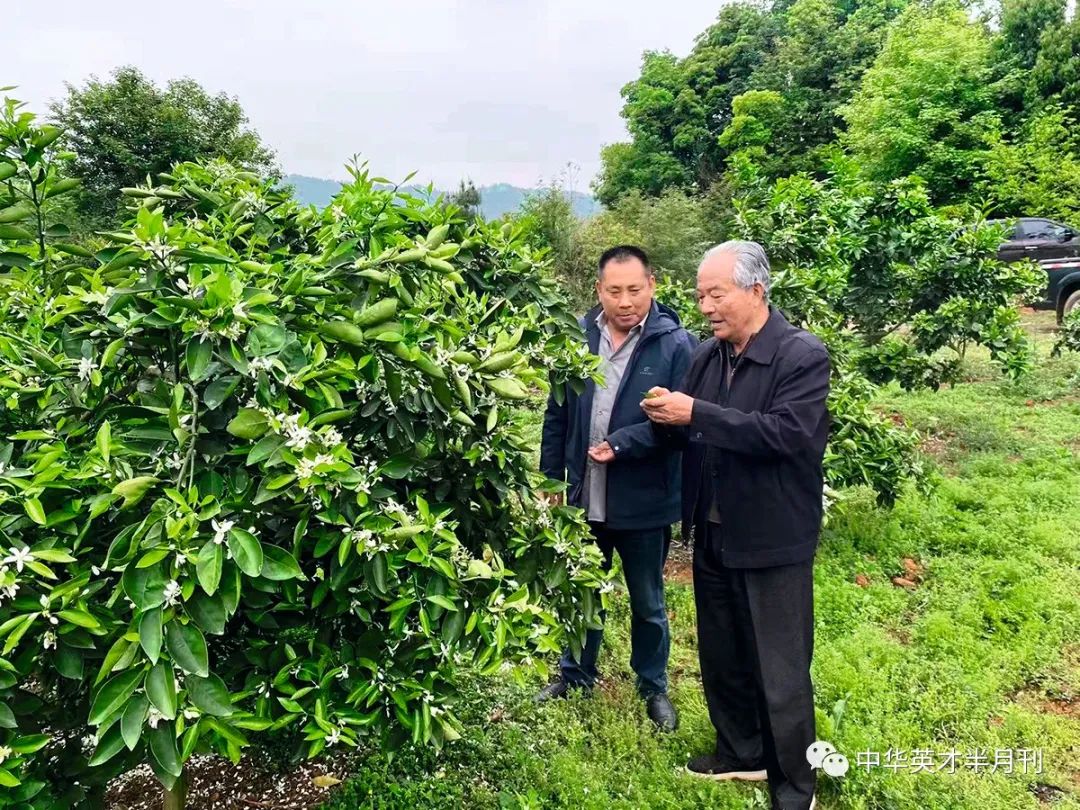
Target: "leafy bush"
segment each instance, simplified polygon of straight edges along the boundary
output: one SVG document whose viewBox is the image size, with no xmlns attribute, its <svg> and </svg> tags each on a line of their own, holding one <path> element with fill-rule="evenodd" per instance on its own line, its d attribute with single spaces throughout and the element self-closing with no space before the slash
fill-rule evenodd
<svg viewBox="0 0 1080 810">
<path fill-rule="evenodd" d="M 295 739 L 304 755 L 374 736 L 387 746 L 411 740 L 439 745 L 460 735 L 453 709 L 455 675 L 462 667 L 491 673 L 580 642 L 602 606 L 600 557 L 577 510 L 548 508 L 531 494 L 542 485 L 509 410 L 534 387 L 577 381 L 594 370 L 560 295 L 519 228 L 462 222 L 455 211 L 385 188 L 361 166 L 324 212 L 301 207 L 257 176 L 222 163 L 178 165 L 157 187 L 131 188 L 132 220 L 96 254 L 55 243 L 39 202 L 73 186 L 57 174 L 50 144 L 58 134 L 9 101 L 0 124 L 1 221 L 4 317 L 0 332 L 0 535 L 0 806 L 67 806 L 96 799 L 109 776 L 144 760 L 179 801 L 184 761 L 199 750 L 237 757 L 256 732 Z"/>
<path fill-rule="evenodd" d="M 757 178 L 753 165 L 743 165 L 744 184 L 735 201 L 735 230 L 766 245 L 776 271 L 774 295 L 781 307 L 812 324 L 838 323 L 859 344 L 853 358 L 875 383 L 896 379 L 908 388 L 955 380 L 957 364 L 971 344 L 984 345 L 1001 369 L 1014 378 L 1026 368 L 1029 349 L 1015 309 L 1017 301 L 1037 296 L 1046 278 L 1028 264 L 1005 264 L 995 258 L 1003 229 L 988 225 L 976 209 L 961 209 L 949 214 L 933 207 L 921 182 L 909 179 L 879 185 L 856 180 L 842 161 L 827 181 L 796 175 L 769 184 Z"/>
<path fill-rule="evenodd" d="M 1069 312 L 1062 320 L 1055 343 L 1052 349 L 1052 356 L 1059 356 L 1066 351 L 1080 353 L 1080 307 Z"/>
</svg>

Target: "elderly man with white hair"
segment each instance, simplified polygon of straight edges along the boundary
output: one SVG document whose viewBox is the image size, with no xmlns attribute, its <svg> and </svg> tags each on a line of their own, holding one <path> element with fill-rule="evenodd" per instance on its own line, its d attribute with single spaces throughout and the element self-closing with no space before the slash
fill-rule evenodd
<svg viewBox="0 0 1080 810">
<path fill-rule="evenodd" d="M 769 301 L 770 271 L 765 251 L 755 242 L 729 241 L 708 250 L 698 270 L 697 293 L 701 312 L 709 319 L 714 337 L 698 347 L 678 392 L 656 387 L 641 404 L 661 437 L 683 448 L 683 529 L 694 537 L 693 567 L 701 673 L 709 713 L 717 735 L 715 750 L 690 761 L 689 772 L 712 779 L 768 780 L 774 810 L 805 810 L 814 806 L 815 775 L 805 753 L 815 740 L 814 700 L 810 673 L 813 639 L 813 563 L 822 519 L 823 457 L 830 425 L 825 401 L 829 390 L 830 359 L 820 339 L 792 325 Z"/>
</svg>

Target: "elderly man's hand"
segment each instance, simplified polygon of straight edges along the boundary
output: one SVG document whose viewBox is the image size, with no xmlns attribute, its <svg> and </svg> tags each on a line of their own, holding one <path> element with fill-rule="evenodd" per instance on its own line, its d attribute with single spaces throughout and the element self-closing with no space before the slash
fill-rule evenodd
<svg viewBox="0 0 1080 810">
<path fill-rule="evenodd" d="M 661 387 L 654 387 L 641 402 L 641 406 L 650 420 L 658 424 L 679 426 L 690 424 L 694 399 L 686 394 L 679 392 L 673 392 Z"/>
<path fill-rule="evenodd" d="M 600 464 L 606 464 L 615 460 L 615 454 L 609 442 L 605 441 L 596 446 L 588 449 L 588 455 L 593 461 Z"/>
</svg>

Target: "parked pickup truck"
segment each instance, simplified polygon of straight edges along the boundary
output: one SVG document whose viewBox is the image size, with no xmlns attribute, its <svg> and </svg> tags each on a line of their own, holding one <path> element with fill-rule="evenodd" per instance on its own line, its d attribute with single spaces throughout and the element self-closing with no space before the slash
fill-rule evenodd
<svg viewBox="0 0 1080 810">
<path fill-rule="evenodd" d="M 999 248 L 998 257 L 1004 261 L 1034 260 L 1046 270 L 1049 283 L 1043 300 L 1035 305 L 1039 308 L 1055 310 L 1059 321 L 1070 311 L 1080 306 L 1080 231 L 1070 226 L 1044 218 L 1025 217 L 1014 221 L 1012 234 Z M 996 224 L 1008 224 L 999 220 Z"/>
</svg>

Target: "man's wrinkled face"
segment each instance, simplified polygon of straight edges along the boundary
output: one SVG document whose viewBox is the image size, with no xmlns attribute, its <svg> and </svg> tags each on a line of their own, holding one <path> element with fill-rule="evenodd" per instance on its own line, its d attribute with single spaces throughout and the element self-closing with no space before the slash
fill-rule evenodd
<svg viewBox="0 0 1080 810">
<path fill-rule="evenodd" d="M 734 274 L 736 257 L 734 253 L 719 253 L 706 260 L 699 269 L 697 280 L 697 296 L 700 310 L 709 321 L 714 335 L 721 340 L 739 342 L 746 339 L 755 317 L 764 303 L 764 291 L 759 283 L 746 290 L 735 283 Z"/>
<path fill-rule="evenodd" d="M 636 258 L 630 258 L 623 261 L 609 261 L 605 266 L 596 287 L 599 300 L 608 323 L 621 332 L 627 332 L 642 321 L 650 311 L 656 280 L 650 275 L 641 261 Z"/>
</svg>

